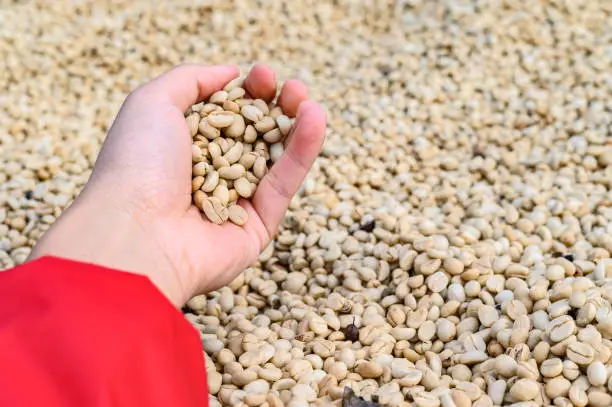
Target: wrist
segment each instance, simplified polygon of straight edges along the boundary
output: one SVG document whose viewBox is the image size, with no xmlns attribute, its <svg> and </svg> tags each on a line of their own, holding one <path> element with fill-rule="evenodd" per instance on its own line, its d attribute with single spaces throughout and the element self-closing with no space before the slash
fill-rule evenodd
<svg viewBox="0 0 612 407">
<path fill-rule="evenodd" d="M 62 215 L 57 221 L 43 236 L 34 248 L 28 260 L 32 260 L 45 256 L 52 256 L 70 259 L 146 276 L 176 306 L 181 306 L 188 299 L 174 269 L 152 237 L 128 212 L 110 202 L 83 193 Z"/>
</svg>

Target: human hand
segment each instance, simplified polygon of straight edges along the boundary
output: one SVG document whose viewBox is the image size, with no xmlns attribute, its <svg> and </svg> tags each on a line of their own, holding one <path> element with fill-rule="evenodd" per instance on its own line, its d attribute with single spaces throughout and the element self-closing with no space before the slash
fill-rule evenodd
<svg viewBox="0 0 612 407">
<path fill-rule="evenodd" d="M 308 91 L 305 85 L 296 80 L 286 81 L 277 102 L 286 114 L 297 118 L 286 143 L 285 152 L 259 184 L 252 201 L 242 200 L 238 203 L 247 210 L 250 220 L 242 227 L 229 223 L 216 225 L 208 221 L 191 202 L 191 137 L 183 114 L 191 105 L 208 97 L 238 75 L 238 68 L 233 66 L 213 66 L 181 65 L 134 91 L 125 101 L 108 134 L 86 187 L 72 205 L 48 231 L 34 249 L 30 259 L 48 255 L 63 257 L 146 275 L 175 305 L 180 306 L 194 295 L 216 289 L 231 282 L 242 270 L 255 262 L 259 254 L 272 238 L 292 198 L 304 179 L 322 145 L 325 131 L 325 114 L 317 103 L 307 100 Z M 257 65 L 250 71 L 244 86 L 251 97 L 271 101 L 276 93 L 275 75 L 267 66 Z"/>
</svg>

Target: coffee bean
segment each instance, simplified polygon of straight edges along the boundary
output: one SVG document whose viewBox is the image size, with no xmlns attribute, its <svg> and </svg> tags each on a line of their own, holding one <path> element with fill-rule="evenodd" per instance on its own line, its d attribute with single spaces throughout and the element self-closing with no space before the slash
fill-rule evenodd
<svg viewBox="0 0 612 407">
<path fill-rule="evenodd" d="M 359 329 L 355 324 L 353 318 L 353 323 L 350 324 L 346 327 L 345 331 L 345 335 L 346 339 L 352 342 L 358 341 L 359 337 Z"/>
</svg>

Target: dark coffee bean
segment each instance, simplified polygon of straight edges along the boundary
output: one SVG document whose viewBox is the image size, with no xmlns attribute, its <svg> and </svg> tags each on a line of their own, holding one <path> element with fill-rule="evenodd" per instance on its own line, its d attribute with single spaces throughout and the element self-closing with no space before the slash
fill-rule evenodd
<svg viewBox="0 0 612 407">
<path fill-rule="evenodd" d="M 366 222 L 362 224 L 360 224 L 360 229 L 364 231 L 369 233 L 372 232 L 376 225 L 376 223 L 374 219 L 371 220 Z"/>
<path fill-rule="evenodd" d="M 280 299 L 275 297 L 270 301 L 270 305 L 272 309 L 279 309 L 282 304 L 281 303 Z"/>
<path fill-rule="evenodd" d="M 384 65 L 385 66 L 381 66 L 378 68 L 380 73 L 385 77 L 387 77 L 393 70 L 390 66 Z"/>
<path fill-rule="evenodd" d="M 346 327 L 345 332 L 345 338 L 350 341 L 354 342 L 358 340 L 359 338 L 359 328 L 354 324 L 355 320 L 352 321 L 354 322 L 350 324 Z"/>
<path fill-rule="evenodd" d="M 27 190 L 25 193 L 25 198 L 29 200 L 33 198 L 33 191 L 31 190 Z"/>
<path fill-rule="evenodd" d="M 382 406 L 378 402 L 378 398 L 377 396 L 374 402 L 374 396 L 372 397 L 373 401 L 368 401 L 361 397 L 356 395 L 351 388 L 345 386 L 342 398 L 342 407 L 378 407 Z"/>
</svg>

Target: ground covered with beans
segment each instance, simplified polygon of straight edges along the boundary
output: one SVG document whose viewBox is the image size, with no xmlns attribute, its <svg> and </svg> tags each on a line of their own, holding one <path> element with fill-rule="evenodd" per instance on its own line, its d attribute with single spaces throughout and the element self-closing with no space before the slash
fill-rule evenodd
<svg viewBox="0 0 612 407">
<path fill-rule="evenodd" d="M 84 186 L 110 123 L 126 94 L 139 84 L 180 62 L 239 63 L 244 70 L 256 61 L 269 63 L 280 79 L 299 78 L 311 87 L 311 96 L 323 104 L 329 117 L 328 136 L 322 154 L 293 202 L 276 239 L 252 265 L 227 288 L 190 300 L 185 316 L 200 330 L 206 357 L 212 406 L 340 406 L 347 387 L 366 400 L 387 406 L 450 407 L 612 406 L 612 3 L 606 0 L 443 0 L 175 1 L 155 7 L 149 1 L 0 1 L 0 269 L 23 263 L 33 244 Z"/>
</svg>

